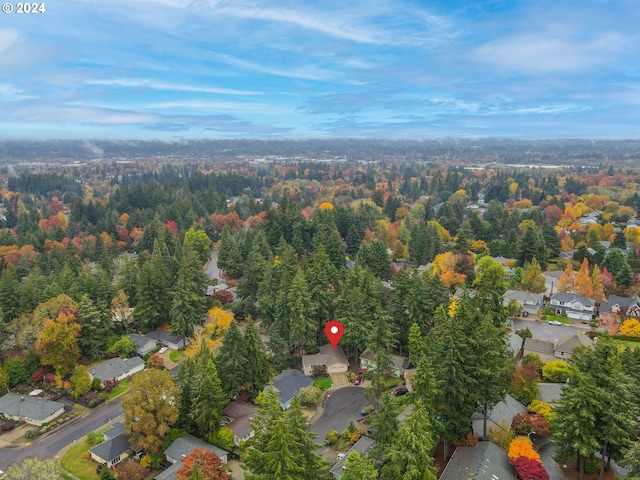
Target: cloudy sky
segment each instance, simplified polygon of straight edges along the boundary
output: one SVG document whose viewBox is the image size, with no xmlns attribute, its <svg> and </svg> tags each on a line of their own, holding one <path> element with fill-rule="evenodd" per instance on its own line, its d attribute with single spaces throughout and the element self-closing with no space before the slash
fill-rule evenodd
<svg viewBox="0 0 640 480">
<path fill-rule="evenodd" d="M 122 138 L 126 139 L 372 137 L 406 138 L 502 136 L 521 138 L 640 138 L 640 3 L 636 0 L 338 0 L 99 0 L 45 0 L 44 14 L 0 14 L 0 138 Z"/>
</svg>

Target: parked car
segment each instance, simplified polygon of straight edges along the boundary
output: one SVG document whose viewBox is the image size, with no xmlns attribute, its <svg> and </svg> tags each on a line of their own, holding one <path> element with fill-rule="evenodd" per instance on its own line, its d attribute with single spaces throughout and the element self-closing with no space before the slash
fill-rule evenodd
<svg viewBox="0 0 640 480">
<path fill-rule="evenodd" d="M 360 384 L 362 381 L 365 370 L 363 367 L 359 372 L 354 382 L 354 385 L 360 385 Z"/>
<path fill-rule="evenodd" d="M 368 405 L 368 406 L 363 408 L 360 410 L 360 414 L 363 416 L 369 415 L 375 412 L 375 407 L 372 405 Z"/>
<path fill-rule="evenodd" d="M 337 456 L 338 460 L 343 459 L 346 455 L 346 453 L 341 452 L 340 454 L 339 452 Z"/>
<path fill-rule="evenodd" d="M 394 395 L 397 396 L 402 396 L 408 393 L 408 389 L 405 387 L 399 387 L 394 390 Z"/>
<path fill-rule="evenodd" d="M 367 429 L 367 433 L 370 435 L 374 433 L 375 433 L 376 429 L 376 428 L 371 427 Z"/>
<path fill-rule="evenodd" d="M 553 320 L 548 322 L 550 323 L 548 324 L 553 325 L 560 326 L 564 325 L 560 322 L 561 321 Z"/>
<path fill-rule="evenodd" d="M 169 348 L 165 346 L 161 348 L 160 347 L 159 353 L 161 354 L 165 353 L 168 349 Z"/>
</svg>

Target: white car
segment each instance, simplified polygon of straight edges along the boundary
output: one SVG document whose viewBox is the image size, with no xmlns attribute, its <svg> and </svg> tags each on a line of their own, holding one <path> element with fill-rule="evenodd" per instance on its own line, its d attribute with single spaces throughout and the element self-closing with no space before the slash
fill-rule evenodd
<svg viewBox="0 0 640 480">
<path fill-rule="evenodd" d="M 559 321 L 555 320 L 551 321 L 549 321 L 549 324 L 552 325 L 560 326 L 564 325 Z"/>
<path fill-rule="evenodd" d="M 339 459 L 337 460 L 343 459 L 346 455 L 346 453 L 338 453 L 337 458 Z"/>
<path fill-rule="evenodd" d="M 164 346 L 166 347 L 162 347 L 159 351 L 160 355 L 161 354 L 165 353 L 168 349 L 168 347 Z"/>
</svg>

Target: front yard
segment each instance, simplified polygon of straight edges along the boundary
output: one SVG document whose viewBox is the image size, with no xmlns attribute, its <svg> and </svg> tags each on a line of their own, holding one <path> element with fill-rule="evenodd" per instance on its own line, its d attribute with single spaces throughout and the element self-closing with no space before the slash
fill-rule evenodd
<svg viewBox="0 0 640 480">
<path fill-rule="evenodd" d="M 83 454 L 95 446 L 88 441 L 85 436 L 84 440 L 71 448 L 65 453 L 60 462 L 62 467 L 82 480 L 97 480 L 100 478 L 96 472 L 97 464 L 91 457 L 87 458 L 83 458 Z M 102 437 L 102 432 L 99 433 L 100 437 Z"/>
</svg>

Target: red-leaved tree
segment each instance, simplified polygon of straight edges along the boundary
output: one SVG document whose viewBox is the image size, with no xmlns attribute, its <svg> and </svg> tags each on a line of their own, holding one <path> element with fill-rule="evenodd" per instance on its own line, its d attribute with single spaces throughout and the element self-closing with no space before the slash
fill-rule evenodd
<svg viewBox="0 0 640 480">
<path fill-rule="evenodd" d="M 205 480 L 228 480 L 229 476 L 223 467 L 220 459 L 213 451 L 200 447 L 193 450 L 190 454 L 185 457 L 182 467 L 175 473 L 177 480 L 189 480 L 196 470 L 199 474 L 198 478 Z"/>
<path fill-rule="evenodd" d="M 522 456 L 510 461 L 511 464 L 514 468 L 520 479 L 533 480 L 549 480 L 549 476 L 543 465 L 535 460 Z"/>
<path fill-rule="evenodd" d="M 136 461 L 131 458 L 117 467 L 118 478 L 130 480 L 142 480 L 146 479 L 150 472 L 148 468 L 146 468 Z"/>
<path fill-rule="evenodd" d="M 518 435 L 526 435 L 533 433 L 542 437 L 548 437 L 550 434 L 550 429 L 548 421 L 542 416 L 535 413 L 522 412 L 514 416 L 512 426 L 515 431 Z"/>
</svg>

